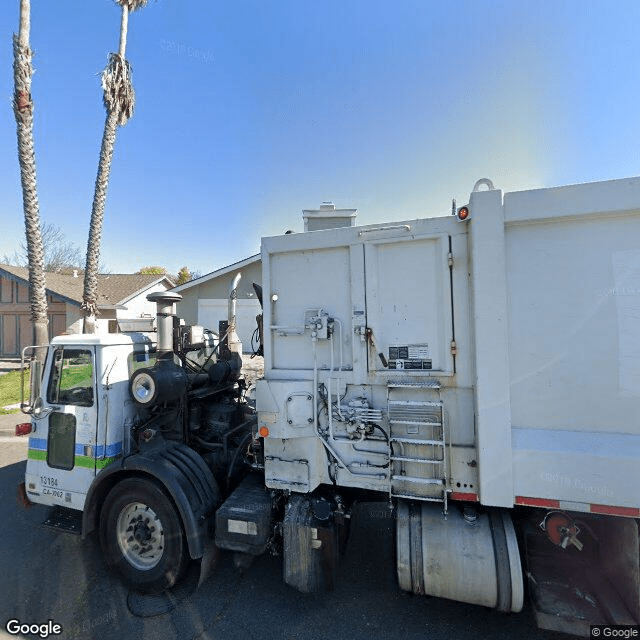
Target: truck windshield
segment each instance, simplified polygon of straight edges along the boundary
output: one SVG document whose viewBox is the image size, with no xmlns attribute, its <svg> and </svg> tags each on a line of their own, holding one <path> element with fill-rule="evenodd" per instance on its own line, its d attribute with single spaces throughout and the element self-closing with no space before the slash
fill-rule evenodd
<svg viewBox="0 0 640 640">
<path fill-rule="evenodd" d="M 58 347 L 54 352 L 52 369 L 47 392 L 47 399 L 50 404 L 62 404 L 84 406 L 92 406 L 94 401 L 93 392 L 93 365 L 91 351 L 82 349 Z"/>
</svg>

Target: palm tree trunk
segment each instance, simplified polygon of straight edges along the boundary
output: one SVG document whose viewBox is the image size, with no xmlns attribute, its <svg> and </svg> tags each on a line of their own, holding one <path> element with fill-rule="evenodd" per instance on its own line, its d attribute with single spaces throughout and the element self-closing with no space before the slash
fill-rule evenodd
<svg viewBox="0 0 640 640">
<path fill-rule="evenodd" d="M 114 111 L 109 111 L 106 117 L 102 140 L 98 173 L 96 180 L 88 240 L 84 280 L 83 302 L 82 307 L 84 311 L 84 325 L 83 332 L 88 333 L 95 333 L 95 325 L 97 313 L 97 277 L 99 265 L 100 247 L 107 188 L 115 143 L 118 114 Z"/>
<path fill-rule="evenodd" d="M 97 280 L 101 237 L 108 182 L 115 143 L 117 125 L 124 126 L 133 113 L 135 99 L 131 79 L 131 68 L 125 57 L 129 13 L 145 5 L 148 0 L 115 0 L 122 7 L 120 31 L 119 54 L 111 54 L 107 67 L 101 76 L 104 93 L 104 102 L 107 112 L 101 147 L 100 158 L 95 188 L 87 249 L 82 309 L 84 316 L 84 333 L 95 333 L 97 310 Z"/>
<path fill-rule="evenodd" d="M 30 90 L 33 71 L 31 63 L 32 53 L 29 47 L 30 9 L 30 0 L 21 0 L 19 34 L 13 38 L 14 52 L 14 77 L 15 91 L 13 105 L 17 126 L 17 136 L 24 212 L 29 274 L 29 296 L 35 343 L 44 346 L 48 341 L 48 321 L 45 278 L 44 273 L 44 251 L 41 233 L 33 136 L 33 103 Z"/>
</svg>

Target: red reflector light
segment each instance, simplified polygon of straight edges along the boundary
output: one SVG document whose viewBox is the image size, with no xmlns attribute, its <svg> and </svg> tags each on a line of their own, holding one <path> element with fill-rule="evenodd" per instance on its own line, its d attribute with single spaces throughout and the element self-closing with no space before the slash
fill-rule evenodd
<svg viewBox="0 0 640 640">
<path fill-rule="evenodd" d="M 451 493 L 451 499 L 454 500 L 469 501 L 478 502 L 479 500 L 478 495 L 474 493 L 468 492 L 455 492 L 455 491 Z"/>
<path fill-rule="evenodd" d="M 462 221 L 466 220 L 469 216 L 470 212 L 469 213 L 469 208 L 466 206 L 464 206 L 459 208 L 457 212 L 457 216 L 460 221 Z"/>
<path fill-rule="evenodd" d="M 32 423 L 22 423 L 15 426 L 15 436 L 22 436 L 30 434 L 32 431 Z"/>
<path fill-rule="evenodd" d="M 263 426 L 259 429 L 259 435 L 264 438 L 269 436 L 269 430 L 267 427 Z"/>
</svg>

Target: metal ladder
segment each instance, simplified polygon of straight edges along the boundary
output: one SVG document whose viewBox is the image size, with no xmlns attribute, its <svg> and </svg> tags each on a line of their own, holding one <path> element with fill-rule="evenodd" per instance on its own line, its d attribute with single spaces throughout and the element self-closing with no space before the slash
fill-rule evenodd
<svg viewBox="0 0 640 640">
<path fill-rule="evenodd" d="M 387 390 L 387 404 L 390 433 L 389 441 L 390 451 L 390 497 L 413 499 L 443 503 L 445 513 L 447 509 L 447 480 L 448 468 L 445 427 L 443 415 L 443 404 L 441 400 L 424 400 L 425 391 L 439 390 L 440 384 L 436 379 L 423 382 L 389 382 Z M 412 397 L 418 399 L 406 399 Z"/>
</svg>

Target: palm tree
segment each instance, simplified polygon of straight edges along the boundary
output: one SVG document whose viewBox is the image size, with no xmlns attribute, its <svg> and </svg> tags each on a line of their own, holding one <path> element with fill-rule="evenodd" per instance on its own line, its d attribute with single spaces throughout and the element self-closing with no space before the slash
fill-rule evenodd
<svg viewBox="0 0 640 640">
<path fill-rule="evenodd" d="M 42 346 L 48 342 L 48 321 L 45 278 L 44 273 L 44 252 L 41 234 L 33 136 L 33 102 L 31 94 L 31 82 L 33 71 L 31 62 L 32 54 L 29 45 L 30 17 L 30 0 L 21 0 L 19 34 L 13 36 L 14 60 L 14 80 L 15 88 L 13 107 L 17 125 L 18 148 L 22 190 L 29 274 L 29 296 L 35 343 Z"/>
<path fill-rule="evenodd" d="M 98 170 L 95 187 L 87 249 L 82 309 L 84 316 L 84 332 L 95 333 L 95 320 L 97 313 L 97 279 L 99 264 L 100 245 L 107 189 L 115 142 L 117 125 L 124 126 L 133 113 L 135 99 L 131 76 L 131 68 L 125 57 L 129 13 L 147 5 L 147 0 L 114 0 L 122 7 L 119 50 L 117 54 L 110 54 L 108 63 L 102 75 L 102 81 L 104 104 L 107 112 L 102 140 Z"/>
</svg>

